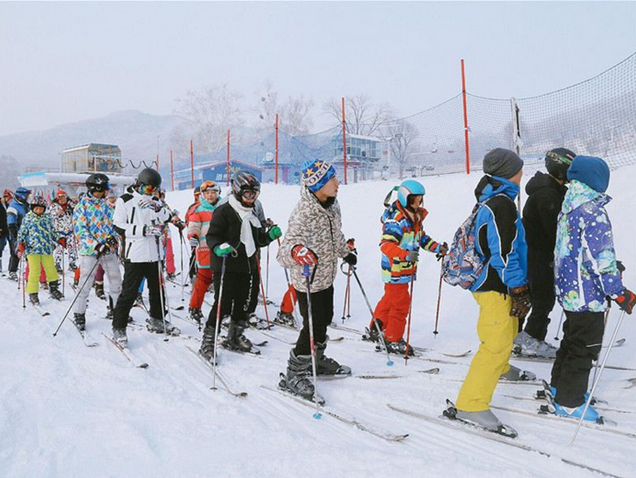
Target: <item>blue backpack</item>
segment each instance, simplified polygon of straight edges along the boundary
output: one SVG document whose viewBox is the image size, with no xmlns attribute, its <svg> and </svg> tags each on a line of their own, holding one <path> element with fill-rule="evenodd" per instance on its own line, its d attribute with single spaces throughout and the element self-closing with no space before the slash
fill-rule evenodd
<svg viewBox="0 0 636 478">
<path fill-rule="evenodd" d="M 464 289 L 470 289 L 482 272 L 486 264 L 476 249 L 476 232 L 475 227 L 476 217 L 481 205 L 478 203 L 474 207 L 470 216 L 466 219 L 455 233 L 450 249 L 443 259 L 442 266 L 442 274 L 444 281 L 453 286 L 458 285 Z"/>
</svg>

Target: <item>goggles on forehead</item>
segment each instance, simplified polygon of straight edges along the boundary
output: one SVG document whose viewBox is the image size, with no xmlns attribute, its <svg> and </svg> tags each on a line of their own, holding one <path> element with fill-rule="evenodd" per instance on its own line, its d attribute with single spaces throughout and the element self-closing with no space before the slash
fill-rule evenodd
<svg viewBox="0 0 636 478">
<path fill-rule="evenodd" d="M 218 193 L 219 188 L 218 187 L 213 181 L 205 181 L 201 184 L 200 188 L 200 192 L 205 192 L 208 190 L 213 190 L 213 191 Z"/>
</svg>

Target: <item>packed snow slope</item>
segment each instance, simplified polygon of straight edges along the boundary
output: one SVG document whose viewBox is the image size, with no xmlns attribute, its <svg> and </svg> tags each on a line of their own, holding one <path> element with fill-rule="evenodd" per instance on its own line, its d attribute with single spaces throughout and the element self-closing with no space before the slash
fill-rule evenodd
<svg viewBox="0 0 636 478">
<path fill-rule="evenodd" d="M 381 432 L 410 435 L 402 442 L 389 442 L 326 415 L 320 420 L 312 418 L 313 410 L 260 386 L 275 387 L 297 333 L 274 327 L 269 338 L 254 329 L 246 332 L 253 341 L 270 340 L 258 358 L 219 350 L 220 367 L 235 389 L 249 394 L 239 399 L 221 389 L 212 391 L 213 375 L 188 348 L 198 349 L 200 333 L 195 326 L 178 318 L 185 312 L 173 312 L 173 322 L 192 338 L 172 338 L 167 342 L 139 327 L 129 328 L 130 350 L 150 366 L 138 370 L 100 334 L 110 334 L 110 323 L 104 320 L 106 305 L 91 293 L 86 327 L 100 345 L 88 349 L 68 320 L 55 338 L 51 336 L 73 299 L 67 272 L 65 301 L 54 304 L 43 290 L 40 295 L 43 306 L 53 314 L 43 319 L 32 307 L 22 308 L 22 291 L 6 279 L 0 279 L 0 301 L 3 313 L 0 320 L 0 476 L 5 478 L 30 477 L 260 477 L 299 476 L 308 477 L 433 476 L 456 477 L 579 477 L 600 475 L 558 460 L 397 413 L 386 407 L 387 402 L 436 417 L 443 411 L 446 397 L 454 401 L 478 344 L 475 328 L 478 309 L 469 292 L 443 285 L 437 337 L 433 335 L 440 269 L 433 254 L 422 253 L 414 293 L 410 343 L 434 349 L 423 356 L 434 361 L 397 359 L 391 368 L 373 346 L 348 331 L 330 330 L 331 338 L 345 337 L 329 345 L 327 354 L 352 367 L 354 378 L 318 382 L 329 409 Z M 568 446 L 576 425 L 566 420 L 498 411 L 500 418 L 520 432 L 516 442 L 620 476 L 634 476 L 636 439 L 602 430 L 583 428 L 574 447 Z M 382 201 L 394 182 L 371 182 L 340 187 L 344 235 L 355 238 L 359 255 L 359 274 L 373 307 L 382 294 L 379 241 Z M 436 240 L 450 242 L 457 227 L 469 215 L 479 174 L 421 178 L 427 190 L 425 230 Z M 596 394 L 619 411 L 603 411 L 623 429 L 636 434 L 636 388 L 627 388 L 636 373 L 636 322 L 627 316 L 618 335 L 627 339 L 622 347 L 613 349 L 608 363 L 633 370 L 605 370 Z M 608 193 L 615 198 L 607 207 L 613 222 L 617 252 L 627 267 L 624 280 L 628 287 L 636 288 L 635 226 L 632 215 L 636 204 L 635 166 L 614 171 Z M 267 215 L 284 228 L 299 195 L 299 187 L 265 184 L 261 196 Z M 540 403 L 530 400 L 537 386 L 499 384 L 492 404 L 534 412 Z M 277 245 L 263 251 L 263 275 L 268 277 L 268 296 L 278 304 L 286 287 L 284 273 L 275 260 Z M 352 281 L 351 316 L 344 325 L 362 330 L 371 318 L 357 285 Z M 341 324 L 346 277 L 340 274 L 336 281 L 335 322 Z M 169 204 L 185 212 L 193 192 L 168 193 Z M 516 361 L 517 365 L 549 379 L 550 364 Z M 182 288 L 168 284 L 171 306 L 182 305 Z M 615 306 L 608 317 L 606 343 L 617 322 L 619 312 Z M 354 377 L 363 374 L 400 375 L 400 379 L 364 380 Z M 556 306 L 548 336 L 553 342 L 561 310 Z M 138 324 L 143 324 L 145 313 L 136 307 L 131 313 Z M 450 358 L 442 353 L 460 353 L 471 349 L 471 355 L 463 358 Z M 417 372 L 439 366 L 438 376 Z M 173 229 L 172 238 L 178 249 L 179 236 Z M 275 307 L 267 308 L 271 320 Z"/>
</svg>

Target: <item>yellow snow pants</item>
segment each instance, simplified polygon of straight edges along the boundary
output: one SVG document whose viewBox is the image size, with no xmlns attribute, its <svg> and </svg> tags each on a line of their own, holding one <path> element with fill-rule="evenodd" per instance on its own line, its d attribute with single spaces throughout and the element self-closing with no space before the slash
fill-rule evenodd
<svg viewBox="0 0 636 478">
<path fill-rule="evenodd" d="M 510 369 L 509 360 L 514 339 L 518 332 L 518 319 L 510 315 L 512 300 L 509 296 L 496 292 L 490 292 L 472 293 L 480 308 L 477 329 L 480 345 L 461 388 L 455 406 L 462 411 L 484 411 L 489 409 L 491 400 L 499 379 L 501 375 Z"/>
<path fill-rule="evenodd" d="M 45 272 L 47 281 L 48 282 L 53 282 L 58 280 L 59 278 L 55 265 L 53 255 L 29 254 L 27 257 L 29 268 L 28 280 L 26 290 L 27 293 L 38 293 L 39 289 L 39 279 L 41 271 L 41 265 Z"/>
</svg>

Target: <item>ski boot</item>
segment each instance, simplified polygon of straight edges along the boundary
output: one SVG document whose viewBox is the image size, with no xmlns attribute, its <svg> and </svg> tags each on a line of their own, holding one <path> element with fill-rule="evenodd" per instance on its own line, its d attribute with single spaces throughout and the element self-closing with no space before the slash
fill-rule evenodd
<svg viewBox="0 0 636 478">
<path fill-rule="evenodd" d="M 324 343 L 316 342 L 315 346 L 317 375 L 330 376 L 345 375 L 343 376 L 351 375 L 351 368 L 345 365 L 341 365 L 333 359 L 325 356 L 325 350 L 327 345 L 328 336 Z"/>
<path fill-rule="evenodd" d="M 74 316 L 73 322 L 77 328 L 81 331 L 85 331 L 85 314 L 77 313 L 75 313 Z"/>
<path fill-rule="evenodd" d="M 106 300 L 106 296 L 104 290 L 104 283 L 102 282 L 95 282 L 94 288 L 95 290 L 95 294 L 98 298 L 102 300 Z"/>
<path fill-rule="evenodd" d="M 202 313 L 200 308 L 198 308 L 190 307 L 188 311 L 190 318 L 195 321 L 200 325 L 203 318 L 204 317 Z"/>
<path fill-rule="evenodd" d="M 385 340 L 386 349 L 390 354 L 394 354 L 403 356 L 406 355 L 410 357 L 415 355 L 413 348 L 409 344 L 407 348 L 406 340 L 401 339 L 396 342 L 389 342 Z"/>
<path fill-rule="evenodd" d="M 128 348 L 128 340 L 127 336 L 126 329 L 113 328 L 113 340 L 119 345 L 124 348 Z"/>
<path fill-rule="evenodd" d="M 559 416 L 567 418 L 580 419 L 583 414 L 585 407 L 585 403 L 577 407 L 572 408 L 563 406 L 553 400 L 552 404 L 554 407 L 554 413 Z M 590 404 L 583 418 L 584 421 L 588 421 L 596 423 L 602 423 L 601 417 L 597 410 Z"/>
<path fill-rule="evenodd" d="M 210 362 L 213 362 L 214 358 L 215 343 L 214 342 L 215 335 L 215 331 L 214 327 L 206 326 L 203 331 L 202 341 L 201 346 L 199 350 L 199 354 L 204 358 Z M 218 355 L 217 357 L 217 364 L 218 362 Z"/>
<path fill-rule="evenodd" d="M 54 299 L 55 300 L 61 301 L 64 297 L 62 293 L 59 289 L 59 281 L 53 281 L 49 283 L 49 291 L 50 297 Z"/>
<path fill-rule="evenodd" d="M 314 386 L 312 382 L 312 362 L 311 355 L 302 355 L 296 356 L 292 348 L 290 352 L 286 374 L 280 374 L 279 388 L 284 391 L 310 401 L 317 401 L 322 405 L 325 401 L 320 397 L 316 396 Z"/>
<path fill-rule="evenodd" d="M 68 268 L 69 272 L 74 272 L 77 268 L 77 266 L 75 262 L 74 261 L 70 261 L 69 263 L 69 267 Z"/>
<path fill-rule="evenodd" d="M 490 409 L 482 411 L 477 411 L 471 412 L 459 410 L 447 399 L 447 408 L 443 413 L 444 416 L 450 419 L 460 421 L 491 432 L 514 438 L 519 434 L 511 427 L 503 424 L 498 418 Z"/>
<path fill-rule="evenodd" d="M 223 344 L 224 347 L 232 350 L 245 353 L 260 354 L 260 350 L 254 347 L 252 343 L 243 333 L 247 325 L 246 321 L 238 321 L 230 320 L 227 337 Z"/>
<path fill-rule="evenodd" d="M 523 357 L 549 359 L 555 359 L 556 357 L 557 348 L 547 342 L 534 338 L 525 331 L 521 331 L 514 340 L 513 354 Z"/>
<path fill-rule="evenodd" d="M 380 319 L 374 318 L 374 323 L 377 324 L 377 328 L 375 325 L 371 328 L 365 328 L 365 332 L 362 337 L 362 340 L 375 342 L 379 343 L 381 338 L 383 338 L 378 330 L 382 330 L 383 323 Z"/>
<path fill-rule="evenodd" d="M 29 300 L 31 304 L 36 305 L 40 305 L 40 303 L 38 293 L 30 293 L 29 296 Z"/>
<path fill-rule="evenodd" d="M 503 381 L 521 382 L 526 381 L 536 381 L 537 377 L 533 372 L 522 370 L 517 367 L 510 365 L 510 369 L 504 373 L 500 376 L 500 380 Z"/>
<path fill-rule="evenodd" d="M 143 301 L 143 297 L 141 292 L 139 292 L 136 299 L 135 298 L 134 307 L 139 307 L 143 309 L 145 309 L 145 305 Z"/>
<path fill-rule="evenodd" d="M 283 312 L 279 310 L 277 314 L 273 320 L 275 324 L 276 323 L 284 326 L 295 327 L 295 320 L 293 314 L 289 313 Z"/>
<path fill-rule="evenodd" d="M 146 319 L 147 329 L 149 332 L 161 334 L 165 332 L 170 335 L 176 336 L 180 335 L 180 330 L 167 320 L 165 320 L 165 329 L 164 326 L 164 320 L 151 318 Z"/>
<path fill-rule="evenodd" d="M 16 282 L 18 281 L 18 277 L 17 272 L 9 272 L 8 279 Z"/>
<path fill-rule="evenodd" d="M 79 278 L 74 278 L 72 286 L 75 291 L 79 286 Z"/>
</svg>

